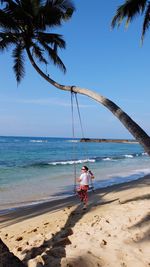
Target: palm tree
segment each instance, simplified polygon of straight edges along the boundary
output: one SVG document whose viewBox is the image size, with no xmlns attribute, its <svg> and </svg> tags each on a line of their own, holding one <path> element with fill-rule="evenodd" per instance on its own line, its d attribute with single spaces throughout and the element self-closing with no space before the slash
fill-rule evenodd
<svg viewBox="0 0 150 267">
<path fill-rule="evenodd" d="M 143 15 L 144 17 L 142 29 L 142 33 L 141 37 L 142 41 L 143 41 L 145 34 L 148 29 L 150 25 L 150 1 L 146 0 L 125 0 L 124 4 L 123 4 L 119 6 L 113 19 L 111 25 L 113 29 L 117 24 L 119 27 L 125 17 L 126 19 L 126 26 L 128 26 L 130 22 L 131 21 L 138 15 Z"/>
<path fill-rule="evenodd" d="M 62 36 L 51 32 L 52 27 L 62 25 L 66 20 L 70 19 L 75 9 L 71 0 L 1 0 L 0 19 L 0 49 L 2 52 L 11 46 L 15 46 L 12 51 L 12 56 L 14 60 L 14 65 L 13 67 L 18 84 L 24 76 L 25 71 L 24 68 L 24 53 L 26 52 L 32 65 L 39 74 L 47 81 L 58 89 L 79 93 L 87 96 L 95 100 L 103 105 L 111 111 L 123 124 L 135 138 L 143 147 L 146 152 L 150 155 L 150 137 L 145 133 L 143 129 L 134 122 L 123 110 L 110 100 L 100 95 L 93 91 L 75 86 L 67 86 L 60 84 L 49 77 L 40 67 L 41 65 L 37 63 L 37 59 L 41 63 L 48 64 L 50 58 L 53 63 L 59 67 L 65 72 L 66 70 L 65 66 L 58 55 L 58 48 L 65 48 L 65 42 Z M 46 59 L 48 55 L 49 59 Z"/>
</svg>

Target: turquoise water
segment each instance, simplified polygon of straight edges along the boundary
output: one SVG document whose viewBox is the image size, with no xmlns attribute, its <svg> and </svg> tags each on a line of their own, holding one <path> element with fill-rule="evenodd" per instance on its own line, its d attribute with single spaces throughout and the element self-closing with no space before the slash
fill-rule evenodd
<svg viewBox="0 0 150 267">
<path fill-rule="evenodd" d="M 77 176 L 81 175 L 80 174 L 81 165 L 86 164 L 95 174 L 96 178 L 94 182 L 95 188 L 104 187 L 109 185 L 123 182 L 139 178 L 146 174 L 150 173 L 150 158 L 143 150 L 140 145 L 136 144 L 95 143 L 80 143 L 79 140 L 74 140 L 66 138 L 53 138 L 31 137 L 4 137 L 0 137 L 0 208 L 15 206 L 27 203 L 32 203 L 57 198 L 65 197 L 73 194 L 74 180 L 74 162 L 76 162 L 76 168 Z"/>
</svg>

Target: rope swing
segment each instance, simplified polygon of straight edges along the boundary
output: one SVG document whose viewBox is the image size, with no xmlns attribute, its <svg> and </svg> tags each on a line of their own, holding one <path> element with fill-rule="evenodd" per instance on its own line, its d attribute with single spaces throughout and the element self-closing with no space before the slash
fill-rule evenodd
<svg viewBox="0 0 150 267">
<path fill-rule="evenodd" d="M 84 139 L 84 135 L 83 126 L 81 118 L 81 114 L 80 112 L 79 105 L 78 101 L 77 94 L 76 92 L 73 92 L 73 86 L 71 89 L 71 109 L 72 125 L 72 133 L 73 141 L 76 137 L 75 136 L 75 121 L 74 117 L 75 119 L 74 108 L 74 99 L 75 97 L 75 102 L 77 109 L 77 111 L 79 119 L 80 125 L 82 136 L 83 140 Z M 73 142 L 73 154 L 74 156 L 73 161 L 74 177 L 74 193 L 76 193 L 77 183 L 76 185 L 77 171 L 75 158 L 76 150 L 75 142 Z M 90 190 L 91 188 L 94 193 L 94 188 L 93 183 L 91 178 L 91 183 Z"/>
<path fill-rule="evenodd" d="M 73 98 L 75 93 L 71 90 L 71 108 L 72 122 L 72 134 L 73 140 L 75 139 L 75 135 L 74 120 L 74 103 Z M 73 159 L 73 163 L 74 175 L 74 193 L 76 193 L 76 179 L 77 175 L 75 174 L 77 174 L 76 167 L 75 159 Z M 75 155 L 75 146 L 73 141 L 73 155 Z"/>
</svg>

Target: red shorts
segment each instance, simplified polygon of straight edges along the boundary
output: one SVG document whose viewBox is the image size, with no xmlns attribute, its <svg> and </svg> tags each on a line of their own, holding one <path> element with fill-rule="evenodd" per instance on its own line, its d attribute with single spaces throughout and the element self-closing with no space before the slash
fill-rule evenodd
<svg viewBox="0 0 150 267">
<path fill-rule="evenodd" d="M 81 201 L 82 201 L 86 204 L 88 200 L 88 192 L 87 194 L 89 187 L 88 185 L 80 185 L 79 189 L 77 189 L 77 192 L 79 196 Z"/>
</svg>

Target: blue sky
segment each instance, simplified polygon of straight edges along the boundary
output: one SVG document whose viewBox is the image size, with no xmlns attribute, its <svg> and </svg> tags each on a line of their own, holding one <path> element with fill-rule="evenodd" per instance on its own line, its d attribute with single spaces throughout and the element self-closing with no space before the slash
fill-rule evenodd
<svg viewBox="0 0 150 267">
<path fill-rule="evenodd" d="M 150 97 L 150 62 L 149 58 L 150 32 L 146 34 L 143 46 L 140 45 L 142 18 L 137 18 L 126 31 L 123 23 L 119 29 L 111 30 L 110 26 L 112 18 L 118 5 L 124 2 L 121 0 L 116 0 L 112 1 L 108 0 L 84 0 L 80 1 L 74 1 L 76 8 L 73 18 L 62 27 L 53 29 L 53 32 L 63 34 L 67 44 L 67 49 L 58 53 L 67 67 L 67 72 L 65 75 L 57 68 L 49 64 L 48 71 L 52 78 L 60 83 L 68 85 L 75 85 L 93 90 L 110 99 L 120 106 L 127 113 L 150 135 L 150 125 L 149 121 L 150 113 L 149 101 Z M 1 70 L 0 75 L 0 135 L 37 136 L 43 136 L 72 137 L 70 93 L 58 90 L 53 87 L 40 77 L 32 67 L 27 59 L 26 64 L 26 76 L 18 87 L 12 69 L 12 62 L 10 53 L 1 54 L 0 67 Z M 120 122 L 104 107 L 85 96 L 78 95 L 78 100 L 80 104 L 80 108 L 85 137 L 110 138 L 133 138 Z M 76 113 L 75 124 L 75 135 L 81 138 L 81 132 L 78 118 Z"/>
</svg>

